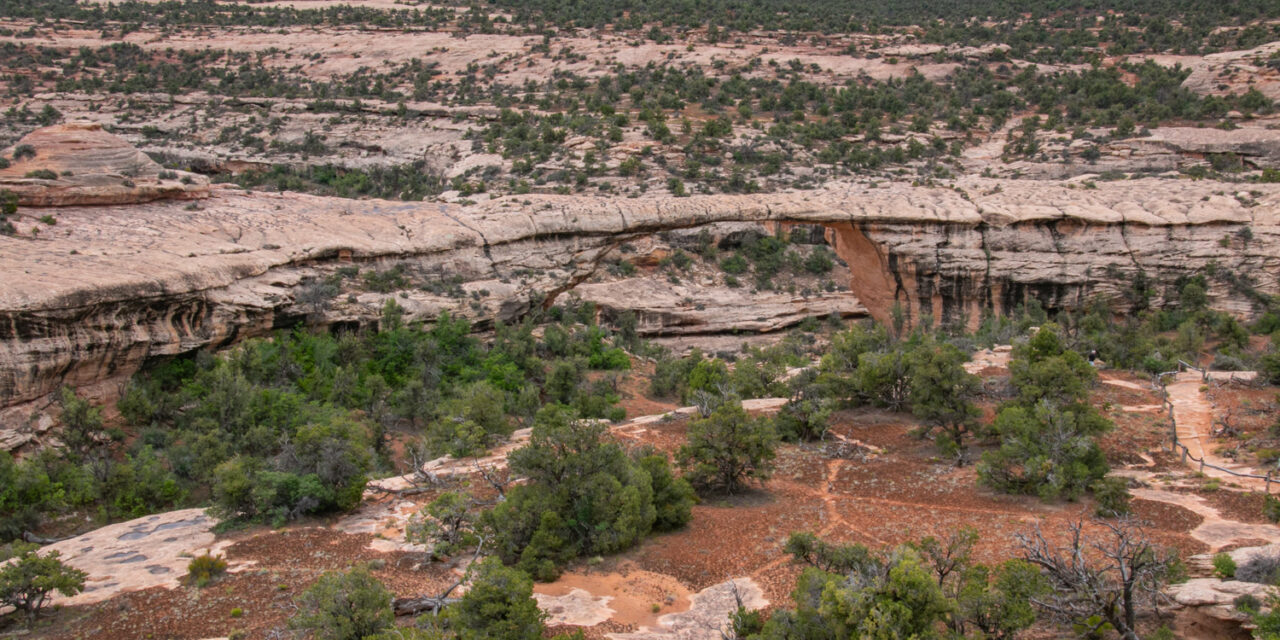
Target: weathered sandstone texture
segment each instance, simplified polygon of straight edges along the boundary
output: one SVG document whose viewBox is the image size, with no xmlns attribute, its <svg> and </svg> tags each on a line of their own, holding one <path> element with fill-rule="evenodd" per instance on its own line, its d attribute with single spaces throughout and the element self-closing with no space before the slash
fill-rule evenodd
<svg viewBox="0 0 1280 640">
<path fill-rule="evenodd" d="M 742 332 L 770 332 L 790 327 L 809 317 L 837 315 L 842 318 L 865 316 L 868 311 L 854 297 L 845 293 L 819 293 L 807 296 L 782 292 L 753 292 L 742 288 L 700 287 L 693 283 L 676 285 L 652 278 L 632 278 L 618 281 L 583 284 L 574 289 L 583 300 L 595 303 L 606 314 L 631 310 L 636 313 L 638 334 L 645 337 L 661 337 Z"/>
<path fill-rule="evenodd" d="M 36 130 L 0 153 L 11 162 L 9 167 L 0 170 L 0 188 L 17 194 L 20 206 L 49 206 L 131 204 L 166 198 L 187 199 L 205 197 L 208 193 L 208 178 L 185 172 L 165 172 L 160 165 L 122 139 L 105 131 L 96 123 L 70 123 Z M 51 172 L 48 177 L 33 176 L 38 172 Z"/>
<path fill-rule="evenodd" d="M 1166 590 L 1176 610 L 1175 630 L 1179 632 L 1179 637 L 1197 638 L 1249 637 L 1250 616 L 1236 607 L 1236 599 L 1246 595 L 1266 604 L 1278 591 L 1273 585 L 1213 577 L 1212 559 L 1215 554 L 1198 554 L 1187 558 L 1187 569 L 1192 578 L 1182 583 L 1171 585 Z M 1270 544 L 1262 546 L 1242 547 L 1226 552 L 1239 567 L 1247 567 L 1256 560 L 1274 558 L 1280 554 L 1280 545 Z"/>
<path fill-rule="evenodd" d="M 226 540 L 216 541 L 212 528 L 218 522 L 205 514 L 203 509 L 193 508 L 156 514 L 99 528 L 80 536 L 58 542 L 41 549 L 42 553 L 57 551 L 64 562 L 89 574 L 84 592 L 71 598 L 57 597 L 54 602 L 67 605 L 91 604 L 104 601 L 122 592 L 161 586 L 172 588 L 178 586 L 187 574 L 187 567 L 192 557 L 206 553 L 217 555 L 232 542 Z"/>
<path fill-rule="evenodd" d="M 714 640 L 725 637 L 729 623 L 729 616 L 741 606 L 749 611 L 766 608 L 769 603 L 764 597 L 762 589 L 751 578 L 743 577 L 730 580 L 710 587 L 692 596 L 689 610 L 662 616 L 657 628 L 644 628 L 635 632 L 611 633 L 606 636 L 614 640 Z"/>
<path fill-rule="evenodd" d="M 1253 87 L 1270 99 L 1280 98 L 1280 74 L 1270 57 L 1280 49 L 1280 42 L 1271 42 L 1252 49 L 1222 52 L 1203 56 L 1152 56 L 1159 62 L 1172 61 L 1190 68 L 1191 72 L 1182 85 L 1186 88 L 1199 93 L 1213 95 L 1222 95 L 1232 92 L 1244 92 Z"/>
<path fill-rule="evenodd" d="M 1130 161 L 1137 168 L 1160 169 L 1177 169 L 1187 156 L 1204 158 L 1216 154 L 1232 154 L 1240 156 L 1243 162 L 1256 167 L 1280 167 L 1280 130 L 1253 127 L 1225 130 L 1214 128 L 1174 127 L 1160 127 L 1150 131 L 1149 135 L 1119 140 L 1106 145 L 1107 153 Z M 1165 162 L 1167 166 L 1162 166 L 1159 162 Z"/>
<path fill-rule="evenodd" d="M 373 322 L 386 298 L 395 297 L 411 319 L 428 319 L 448 308 L 482 323 L 513 318 L 552 301 L 598 272 L 603 261 L 619 258 L 619 245 L 654 232 L 735 221 L 795 223 L 824 226 L 836 252 L 850 266 L 850 291 L 876 318 L 887 319 L 896 304 L 912 319 L 974 324 L 984 312 L 1005 312 L 1033 297 L 1051 309 L 1077 308 L 1099 295 L 1123 304 L 1137 274 L 1147 275 L 1159 305 L 1179 277 L 1216 264 L 1209 291 L 1213 306 L 1247 317 L 1255 312 L 1245 280 L 1264 293 L 1279 293 L 1275 275 L 1280 272 L 1280 186 L 1155 179 L 1099 182 L 1095 188 L 1047 181 L 972 178 L 948 186 L 924 187 L 901 183 L 842 183 L 819 190 L 744 196 L 608 198 L 537 196 L 491 200 L 468 206 L 255 193 L 217 187 L 196 211 L 181 202 L 159 201 L 137 205 L 62 208 L 58 225 L 36 239 L 0 237 L 0 267 L 7 276 L 0 285 L 0 407 L 39 401 L 65 382 L 108 397 L 147 359 L 215 347 L 302 323 L 351 326 Z M 312 283 L 349 264 L 365 270 L 401 267 L 413 283 L 401 291 L 345 293 L 330 300 L 299 302 Z M 449 278 L 462 284 L 452 296 L 431 285 Z M 634 307 L 642 310 L 650 302 L 637 294 Z"/>
</svg>

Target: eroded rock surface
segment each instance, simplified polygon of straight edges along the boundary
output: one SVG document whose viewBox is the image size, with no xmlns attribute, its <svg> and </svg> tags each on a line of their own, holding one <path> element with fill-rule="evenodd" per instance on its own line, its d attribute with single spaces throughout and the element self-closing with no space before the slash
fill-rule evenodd
<svg viewBox="0 0 1280 640">
<path fill-rule="evenodd" d="M 1216 262 L 1219 272 L 1245 276 L 1280 272 L 1280 186 L 1257 184 L 1242 192 L 1237 186 L 1207 181 L 1131 180 L 1099 183 L 1093 188 L 1047 181 L 959 178 L 952 188 L 889 184 L 842 183 L 814 191 L 738 196 L 607 198 L 544 196 L 492 200 L 472 205 L 335 199 L 291 194 L 273 195 L 220 188 L 196 211 L 177 201 L 108 207 L 67 207 L 59 211 L 59 224 L 37 242 L 3 237 L 0 268 L 11 275 L 0 288 L 0 405 L 37 402 L 65 383 L 80 387 L 99 399 L 118 393 L 121 382 L 148 359 L 224 345 L 293 324 L 365 324 L 375 321 L 386 298 L 394 297 L 412 319 L 429 319 L 447 308 L 483 323 L 517 317 L 586 281 L 629 240 L 665 230 L 736 221 L 809 224 L 825 226 L 836 254 L 850 267 L 850 292 L 874 316 L 885 321 L 896 304 L 912 319 L 976 323 L 984 310 L 1009 311 L 1034 295 L 1051 309 L 1075 308 L 1096 295 L 1122 301 L 1136 273 L 1145 273 L 1160 293 L 1179 278 Z M 365 271 L 403 267 L 410 281 L 396 292 L 368 292 L 303 303 L 308 285 L 352 264 Z M 1255 309 L 1228 282 L 1213 280 L 1208 291 L 1213 306 L 1250 318 Z M 461 281 L 461 295 L 430 289 L 445 278 Z M 1275 279 L 1257 278 L 1259 292 L 1280 293 Z"/>
<path fill-rule="evenodd" d="M 1196 156 L 1203 158 L 1216 154 L 1233 154 L 1241 156 L 1245 162 L 1258 167 L 1280 167 L 1280 130 L 1254 126 L 1229 130 L 1210 128 L 1180 127 L 1161 127 L 1152 130 L 1145 136 L 1120 140 L 1107 145 L 1108 152 L 1118 155 L 1127 150 L 1131 159 L 1158 159 L 1162 162 L 1147 162 L 1135 168 L 1177 169 L 1180 163 L 1178 156 Z"/>
<path fill-rule="evenodd" d="M 833 314 L 841 318 L 865 316 L 868 312 L 855 297 L 845 293 L 816 294 L 810 296 L 719 287 L 701 287 L 695 284 L 675 285 L 651 278 L 632 278 L 619 281 L 579 285 L 574 291 L 582 298 L 607 311 L 635 311 L 638 320 L 637 333 L 647 337 L 731 333 L 735 331 L 754 332 L 767 332 L 785 329 L 811 317 L 825 317 Z"/>
<path fill-rule="evenodd" d="M 1212 559 L 1215 554 L 1199 554 L 1187 558 L 1187 569 L 1194 578 L 1168 587 L 1167 592 L 1177 609 L 1177 627 L 1181 637 L 1193 638 L 1250 637 L 1245 625 L 1250 623 L 1250 616 L 1239 610 L 1235 602 L 1242 597 L 1253 597 L 1260 603 L 1267 603 L 1277 592 L 1277 588 L 1269 584 L 1213 577 Z M 1280 545 L 1270 544 L 1265 546 L 1243 547 L 1226 552 L 1239 567 L 1246 567 L 1258 558 L 1275 558 L 1280 556 Z"/>
<path fill-rule="evenodd" d="M 607 621 L 616 612 L 608 606 L 613 597 L 609 596 L 598 596 L 580 588 L 571 588 L 568 593 L 561 595 L 553 595 L 538 593 L 533 595 L 539 607 L 547 616 L 546 621 L 547 625 L 569 625 L 585 627 L 592 627 Z"/>
<path fill-rule="evenodd" d="M 230 542 L 216 541 L 212 529 L 217 521 L 205 514 L 204 509 L 194 508 L 156 514 L 103 527 L 82 535 L 45 546 L 40 553 L 59 551 L 64 562 L 89 574 L 84 591 L 71 598 L 55 597 L 55 603 L 71 605 L 90 604 L 104 601 L 122 592 L 161 586 L 172 588 L 178 586 L 187 572 L 187 566 L 193 556 L 208 553 L 216 554 Z"/>
<path fill-rule="evenodd" d="M 1219 510 L 1211 505 L 1201 496 L 1189 493 L 1170 491 L 1155 488 L 1139 487 L 1131 490 L 1133 497 L 1180 506 L 1203 517 L 1203 521 L 1188 533 L 1191 537 L 1202 542 L 1212 550 L 1219 550 L 1232 545 L 1262 540 L 1272 543 L 1280 543 L 1280 528 L 1270 524 L 1243 523 L 1223 516 Z"/>
<path fill-rule="evenodd" d="M 1230 621 L 1239 624 L 1247 620 L 1248 616 L 1236 609 L 1234 601 L 1241 596 L 1253 596 L 1263 603 L 1275 589 L 1267 585 L 1214 578 L 1194 578 L 1169 587 L 1170 594 L 1176 604 L 1182 607 L 1197 609 L 1197 614 L 1222 621 Z"/>
<path fill-rule="evenodd" d="M 1280 42 L 1271 42 L 1252 49 L 1229 51 L 1200 56 L 1149 56 L 1161 63 L 1178 64 L 1190 68 L 1191 72 L 1183 83 L 1184 87 L 1199 93 L 1211 95 L 1224 95 L 1231 92 L 1243 92 L 1253 87 L 1270 99 L 1280 99 L 1280 74 L 1275 66 L 1269 63 L 1276 52 L 1280 50 Z"/>
<path fill-rule="evenodd" d="M 708 588 L 692 596 L 689 610 L 662 616 L 657 627 L 628 633 L 612 633 L 607 635 L 614 640 L 720 640 L 728 629 L 730 614 L 737 610 L 740 604 L 748 610 L 762 609 L 769 604 L 759 586 L 751 578 L 736 578 Z"/>
<path fill-rule="evenodd" d="M 14 146 L 0 152 L 6 158 L 10 158 L 10 166 L 0 170 L 0 187 L 18 195 L 19 205 L 43 207 L 52 206 L 130 204 L 167 198 L 182 199 L 200 198 L 208 195 L 208 178 L 191 173 L 165 170 L 145 154 L 117 136 L 103 130 L 100 124 L 81 122 L 41 128 L 25 136 Z"/>
</svg>

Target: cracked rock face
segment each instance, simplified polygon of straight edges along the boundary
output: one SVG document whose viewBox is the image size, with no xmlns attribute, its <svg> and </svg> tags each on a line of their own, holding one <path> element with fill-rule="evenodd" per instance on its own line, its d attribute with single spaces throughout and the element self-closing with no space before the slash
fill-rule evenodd
<svg viewBox="0 0 1280 640">
<path fill-rule="evenodd" d="M 185 199 L 205 197 L 208 193 L 208 178 L 186 172 L 164 171 L 160 165 L 122 139 L 105 131 L 97 123 L 69 123 L 39 129 L 22 138 L 17 144 L 0 153 L 10 161 L 10 166 L 0 170 L 0 188 L 17 194 L 19 206 L 57 206 L 123 204 L 141 203 L 164 198 Z"/>
<path fill-rule="evenodd" d="M 385 299 L 394 297 L 411 319 L 430 319 L 446 308 L 484 324 L 518 317 L 587 281 L 629 241 L 660 232 L 730 222 L 789 223 L 824 226 L 835 252 L 849 267 L 849 292 L 871 315 L 885 321 L 896 304 L 913 320 L 975 324 L 984 312 L 1007 312 L 1034 296 L 1050 309 L 1075 309 L 1096 295 L 1122 301 L 1137 273 L 1147 274 L 1159 305 L 1177 279 L 1215 262 L 1221 272 L 1252 278 L 1259 292 L 1280 293 L 1274 274 L 1280 271 L 1280 186 L 1256 184 L 1241 192 L 1237 185 L 1204 181 L 1136 180 L 1098 182 L 1094 188 L 1048 181 L 971 178 L 959 178 L 951 188 L 890 184 L 839 183 L 820 190 L 737 196 L 602 198 L 545 195 L 494 200 L 469 206 L 256 193 L 216 187 L 196 211 L 181 202 L 161 201 L 123 206 L 82 206 L 59 209 L 59 224 L 34 240 L 1 237 L 0 268 L 9 275 L 0 287 L 0 406 L 32 405 L 66 383 L 106 400 L 148 359 L 226 345 L 296 324 L 357 326 L 374 322 Z M 406 282 L 383 292 L 362 289 L 327 299 L 308 298 L 308 287 L 346 267 L 369 273 L 401 268 Z M 1250 300 L 1228 281 L 1213 280 L 1208 290 L 1212 305 L 1248 318 L 1254 313 Z M 755 331 L 772 324 L 757 313 L 742 321 Z M 650 302 L 637 294 L 628 306 L 642 311 Z M 801 305 L 822 304 L 816 296 Z"/>
</svg>

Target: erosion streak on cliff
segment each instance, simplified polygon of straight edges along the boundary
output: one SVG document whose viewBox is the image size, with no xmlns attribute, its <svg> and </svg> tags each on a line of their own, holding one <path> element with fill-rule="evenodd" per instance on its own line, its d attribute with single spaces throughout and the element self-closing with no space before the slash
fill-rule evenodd
<svg viewBox="0 0 1280 640">
<path fill-rule="evenodd" d="M 1222 269 L 1255 277 L 1259 291 L 1277 293 L 1274 275 L 1280 271 L 1280 186 L 1251 185 L 1260 195 L 1233 196 L 1234 185 L 1204 181 L 1135 180 L 1099 183 L 1095 190 L 1048 181 L 963 178 L 950 187 L 847 183 L 812 191 L 736 196 L 654 197 L 634 199 L 545 196 L 500 199 L 469 206 L 263 194 L 221 188 L 195 210 L 176 202 L 59 209 L 59 226 L 39 239 L 0 238 L 0 265 L 8 276 L 0 287 L 0 406 L 40 399 L 65 381 L 82 385 L 120 381 L 150 357 L 221 345 L 298 323 L 369 323 L 388 296 L 395 295 L 413 318 L 430 318 L 443 309 L 454 309 L 482 322 L 517 317 L 585 280 L 618 243 L 643 234 L 731 221 L 819 224 L 829 228 L 837 253 L 852 267 L 851 289 L 874 316 L 885 320 L 896 303 L 912 318 L 975 322 L 985 311 L 1003 312 L 1034 296 L 1050 307 L 1069 308 L 1094 295 L 1121 296 L 1134 272 L 1146 271 L 1159 286 L 1215 261 Z M 401 294 L 363 294 L 319 310 L 296 303 L 300 286 L 353 260 L 383 267 L 402 260 L 431 277 L 460 277 L 468 292 L 488 291 L 479 301 L 434 294 L 417 287 Z M 1210 283 L 1214 305 L 1247 316 L 1252 304 L 1222 284 Z M 1253 239 L 1224 247 L 1219 242 L 1249 224 Z"/>
</svg>

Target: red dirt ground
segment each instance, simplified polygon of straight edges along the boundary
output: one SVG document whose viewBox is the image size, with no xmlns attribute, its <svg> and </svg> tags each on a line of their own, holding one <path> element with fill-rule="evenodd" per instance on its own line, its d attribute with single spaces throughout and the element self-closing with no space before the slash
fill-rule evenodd
<svg viewBox="0 0 1280 640">
<path fill-rule="evenodd" d="M 633 550 L 592 563 L 584 561 L 569 569 L 579 572 L 607 572 L 632 567 L 676 577 L 691 593 L 739 575 L 755 578 L 772 604 L 787 606 L 799 569 L 781 549 L 789 533 L 810 530 L 832 540 L 861 542 L 873 547 L 902 544 L 928 535 L 945 536 L 958 527 L 973 527 L 981 533 L 976 559 L 993 563 L 1017 554 L 1013 534 L 1026 531 L 1038 519 L 1048 537 L 1063 536 L 1067 524 L 1093 514 L 1092 500 L 1046 504 L 1033 497 L 998 495 L 977 486 L 974 466 L 957 467 L 931 444 L 910 434 L 915 425 L 909 416 L 867 409 L 837 413 L 833 419 L 833 433 L 883 450 L 876 454 L 865 448 L 833 458 L 823 445 L 782 445 L 774 475 L 765 485 L 742 495 L 712 499 L 695 506 L 692 525 L 681 531 L 652 537 Z M 227 534 L 238 540 L 228 551 L 230 559 L 254 561 L 253 566 L 206 588 L 154 589 L 127 594 L 99 606 L 62 610 L 32 636 L 42 638 L 202 638 L 244 631 L 248 637 L 265 637 L 272 629 L 282 629 L 293 610 L 292 599 L 328 569 L 343 569 L 357 562 L 378 562 L 377 576 L 399 596 L 435 592 L 455 579 L 451 568 L 438 563 L 415 569 L 421 559 L 417 554 L 375 552 L 366 548 L 372 536 L 340 533 L 316 524 L 279 531 L 260 529 Z M 1160 413 L 1122 409 L 1160 403 L 1156 392 L 1098 385 L 1094 403 L 1117 423 L 1117 430 L 1102 440 L 1111 459 L 1156 471 L 1180 469 L 1178 460 L 1159 450 L 1165 430 Z M 1176 548 L 1184 555 L 1206 551 L 1205 546 L 1187 535 L 1202 519 L 1185 508 L 1145 500 L 1133 500 L 1134 513 L 1150 523 L 1148 531 L 1158 543 Z M 684 441 L 689 420 L 682 418 L 648 425 L 624 435 L 630 442 L 649 444 L 671 454 Z M 1200 493 L 1224 514 L 1250 522 L 1259 522 L 1261 498 L 1220 490 Z M 626 376 L 621 385 L 628 410 L 665 411 L 672 406 L 643 397 L 640 376 Z M 625 627 L 615 624 L 588 630 L 590 639 Z M 1000 400 L 992 398 L 984 403 L 989 413 Z M 1147 453 L 1156 461 L 1150 467 L 1138 452 Z M 230 615 L 235 607 L 244 609 L 241 618 Z"/>
</svg>

